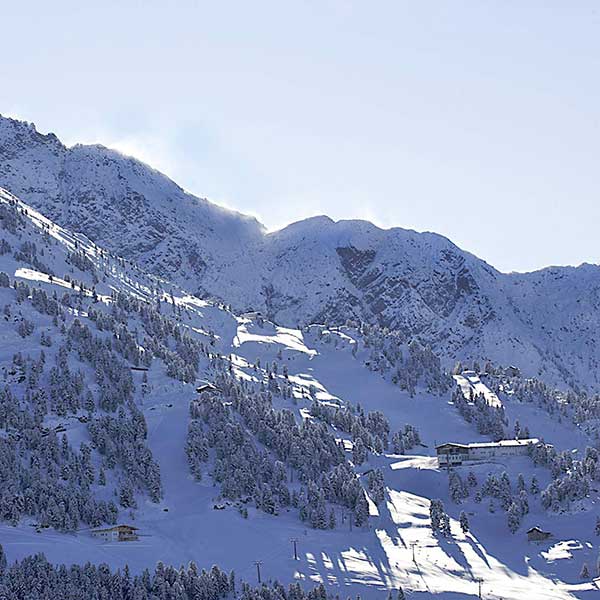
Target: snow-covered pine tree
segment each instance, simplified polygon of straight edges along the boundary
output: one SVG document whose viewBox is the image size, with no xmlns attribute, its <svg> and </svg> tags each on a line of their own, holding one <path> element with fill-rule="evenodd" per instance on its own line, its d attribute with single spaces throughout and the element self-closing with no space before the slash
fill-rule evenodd
<svg viewBox="0 0 600 600">
<path fill-rule="evenodd" d="M 463 511 L 461 511 L 459 517 L 459 522 L 461 529 L 463 533 L 467 533 L 469 531 L 469 527 L 470 527 L 468 518 L 467 514 Z"/>
<path fill-rule="evenodd" d="M 509 507 L 507 514 L 507 521 L 510 532 L 514 534 L 516 532 L 520 525 L 522 517 L 522 513 L 520 508 L 514 501 Z"/>
</svg>

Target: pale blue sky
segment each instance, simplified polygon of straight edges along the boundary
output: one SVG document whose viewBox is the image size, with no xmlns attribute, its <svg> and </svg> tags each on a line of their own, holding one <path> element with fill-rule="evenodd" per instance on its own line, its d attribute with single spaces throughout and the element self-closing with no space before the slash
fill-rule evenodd
<svg viewBox="0 0 600 600">
<path fill-rule="evenodd" d="M 503 270 L 528 270 L 549 265 L 600 261 L 597 227 L 600 222 L 600 8 L 598 2 L 529 1 L 261 2 L 67 2 L 2 2 L 1 7 L 0 112 L 35 122 L 41 131 L 53 131 L 66 142 L 100 142 L 134 155 L 159 168 L 190 191 L 260 218 L 271 230 L 312 214 L 327 214 L 334 218 L 367 218 L 384 227 L 398 226 L 439 232 Z"/>
</svg>

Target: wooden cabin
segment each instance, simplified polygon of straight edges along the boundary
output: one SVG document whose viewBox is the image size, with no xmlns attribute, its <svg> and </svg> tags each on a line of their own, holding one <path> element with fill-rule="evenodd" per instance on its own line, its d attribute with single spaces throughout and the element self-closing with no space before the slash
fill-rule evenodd
<svg viewBox="0 0 600 600">
<path fill-rule="evenodd" d="M 105 541 L 115 541 L 119 542 L 136 541 L 139 539 L 138 528 L 130 525 L 118 525 L 110 528 L 96 529 L 91 531 L 92 536 L 99 538 Z"/>
<path fill-rule="evenodd" d="M 553 535 L 549 532 L 545 532 L 540 528 L 536 526 L 530 528 L 527 532 L 528 541 L 533 541 L 537 542 L 546 540 Z"/>
<path fill-rule="evenodd" d="M 215 392 L 219 391 L 217 387 L 211 383 L 206 383 L 201 385 L 196 388 L 196 392 L 200 394 L 204 392 Z"/>
</svg>

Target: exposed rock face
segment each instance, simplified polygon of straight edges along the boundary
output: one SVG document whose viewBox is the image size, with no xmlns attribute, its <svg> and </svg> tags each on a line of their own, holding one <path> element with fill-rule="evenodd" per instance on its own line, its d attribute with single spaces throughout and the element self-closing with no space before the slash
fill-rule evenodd
<svg viewBox="0 0 600 600">
<path fill-rule="evenodd" d="M 31 124 L 0 117 L 0 185 L 11 191 L 61 225 L 83 233 L 97 243 L 137 263 L 145 269 L 180 284 L 198 294 L 218 297 L 239 310 L 258 309 L 281 324 L 295 325 L 318 321 L 337 323 L 351 319 L 367 321 L 415 335 L 432 344 L 447 363 L 457 358 L 491 359 L 504 364 L 517 363 L 525 372 L 557 381 L 574 381 L 600 387 L 599 361 L 600 355 L 596 333 L 600 325 L 600 268 L 588 264 L 577 268 L 551 268 L 528 274 L 503 274 L 440 236 L 395 228 L 384 231 L 365 221 L 333 221 L 327 217 L 314 217 L 268 234 L 257 220 L 222 208 L 187 193 L 168 178 L 143 163 L 98 145 L 66 147 L 52 134 L 42 135 Z"/>
</svg>

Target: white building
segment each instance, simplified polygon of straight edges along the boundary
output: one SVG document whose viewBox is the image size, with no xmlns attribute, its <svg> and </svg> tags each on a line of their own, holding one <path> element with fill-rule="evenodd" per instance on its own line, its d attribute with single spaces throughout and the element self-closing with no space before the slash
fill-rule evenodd
<svg viewBox="0 0 600 600">
<path fill-rule="evenodd" d="M 91 531 L 91 535 L 106 541 L 115 541 L 119 542 L 130 541 L 135 541 L 139 539 L 138 528 L 130 525 L 118 525 L 113 527 L 101 529 L 96 529 Z"/>
<path fill-rule="evenodd" d="M 464 462 L 493 459 L 501 457 L 522 456 L 528 454 L 528 449 L 530 445 L 536 445 L 540 443 L 537 438 L 528 438 L 530 439 L 510 440 L 503 440 L 496 442 L 472 443 L 468 444 L 446 443 L 436 446 L 436 450 L 439 466 L 448 466 L 459 465 Z"/>
</svg>

